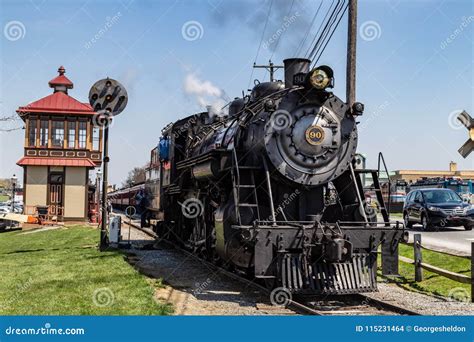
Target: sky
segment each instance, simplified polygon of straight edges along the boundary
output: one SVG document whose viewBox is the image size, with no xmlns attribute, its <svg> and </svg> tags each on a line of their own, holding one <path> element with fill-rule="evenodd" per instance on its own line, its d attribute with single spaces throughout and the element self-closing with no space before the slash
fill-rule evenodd
<svg viewBox="0 0 474 342">
<path fill-rule="evenodd" d="M 332 0 L 324 0 L 312 27 L 311 23 L 321 0 L 177 0 L 101 0 L 97 1 L 19 0 L 0 0 L 0 118 L 13 115 L 17 108 L 53 93 L 46 83 L 56 76 L 59 65 L 65 66 L 67 77 L 75 83 L 69 95 L 86 103 L 89 90 L 95 81 L 107 77 L 119 80 L 127 89 L 129 96 L 127 108 L 115 118 L 110 135 L 110 184 L 121 184 L 132 167 L 145 165 L 149 161 L 150 151 L 158 142 L 161 130 L 168 123 L 204 109 L 207 104 L 217 106 L 247 91 L 254 79 L 268 80 L 268 73 L 259 69 L 252 72 L 252 62 L 281 64 L 284 58 L 304 57 Z M 369 167 L 376 167 L 378 153 L 383 152 L 389 169 L 447 169 L 450 161 L 458 162 L 458 169 L 474 169 L 474 154 L 463 160 L 456 150 L 468 139 L 467 130 L 454 119 L 462 109 L 473 115 L 473 80 L 474 2 L 469 0 L 427 1 L 359 0 L 357 49 L 357 101 L 365 104 L 365 114 L 360 117 L 358 151 L 367 155 Z M 22 126 L 22 121 L 0 122 L 0 178 L 23 173 L 16 163 L 23 155 L 24 130 L 4 131 Z M 345 100 L 345 66 L 347 25 L 345 16 L 317 64 L 331 65 L 335 73 L 335 94 Z M 276 78 L 283 79 L 282 70 L 276 72 Z"/>
</svg>

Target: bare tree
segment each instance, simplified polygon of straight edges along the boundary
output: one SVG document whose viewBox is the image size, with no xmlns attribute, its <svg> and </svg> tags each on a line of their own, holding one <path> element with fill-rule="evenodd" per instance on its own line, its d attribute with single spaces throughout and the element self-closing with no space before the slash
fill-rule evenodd
<svg viewBox="0 0 474 342">
<path fill-rule="evenodd" d="M 0 124 L 1 122 L 0 128 L 0 132 L 9 132 L 23 129 L 24 127 L 23 125 L 19 126 L 15 124 L 12 125 L 12 123 L 15 123 L 20 120 L 20 117 L 16 114 L 9 116 L 0 116 Z"/>
<path fill-rule="evenodd" d="M 145 171 L 146 173 L 145 167 L 135 167 L 129 172 L 127 177 L 125 181 L 123 182 L 122 186 L 125 187 L 129 187 L 136 184 L 141 183 L 145 181 Z"/>
</svg>

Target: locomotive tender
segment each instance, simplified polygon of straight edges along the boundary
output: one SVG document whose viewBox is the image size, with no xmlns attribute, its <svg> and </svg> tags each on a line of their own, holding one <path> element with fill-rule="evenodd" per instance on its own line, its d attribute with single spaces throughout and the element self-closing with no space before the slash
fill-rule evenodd
<svg viewBox="0 0 474 342">
<path fill-rule="evenodd" d="M 373 174 L 374 184 L 378 184 L 376 170 L 356 170 L 353 165 L 358 140 L 356 118 L 363 113 L 363 104 L 355 103 L 351 108 L 329 90 L 334 82 L 333 71 L 325 65 L 310 70 L 311 60 L 297 58 L 284 60 L 285 80 L 257 83 L 249 95 L 230 102 L 227 116 L 212 115 L 208 112 L 194 114 L 168 125 L 163 129 L 159 144 L 152 154 L 149 173 L 155 175 L 149 183 L 150 206 L 143 216 L 142 224 L 151 222 L 159 237 L 172 240 L 199 255 L 241 273 L 260 280 L 271 288 L 282 287 L 294 293 L 321 294 L 346 294 L 376 290 L 377 249 L 381 246 L 383 274 L 398 274 L 398 244 L 405 236 L 402 224 L 389 222 L 388 213 L 384 213 L 384 222 L 378 222 L 371 208 L 366 205 L 360 174 L 365 171 Z"/>
</svg>

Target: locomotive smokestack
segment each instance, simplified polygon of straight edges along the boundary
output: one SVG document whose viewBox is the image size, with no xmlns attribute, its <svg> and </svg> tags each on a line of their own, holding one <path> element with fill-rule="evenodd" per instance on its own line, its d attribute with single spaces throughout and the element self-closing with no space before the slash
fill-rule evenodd
<svg viewBox="0 0 474 342">
<path fill-rule="evenodd" d="M 301 58 L 290 58 L 284 60 L 285 86 L 287 89 L 293 86 L 294 75 L 301 73 L 308 73 L 311 61 L 309 59 Z"/>
</svg>

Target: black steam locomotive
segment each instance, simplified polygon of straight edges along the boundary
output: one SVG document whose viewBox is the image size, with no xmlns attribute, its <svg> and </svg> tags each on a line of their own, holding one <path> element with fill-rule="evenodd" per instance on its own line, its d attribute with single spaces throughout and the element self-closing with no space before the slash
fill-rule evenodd
<svg viewBox="0 0 474 342">
<path fill-rule="evenodd" d="M 159 237 L 173 240 L 201 256 L 266 283 L 270 288 L 283 287 L 295 293 L 326 294 L 345 294 L 376 290 L 377 249 L 381 246 L 383 274 L 398 274 L 398 243 L 404 236 L 402 224 L 389 222 L 387 211 L 383 211 L 384 221 L 378 223 L 371 206 L 366 204 L 361 177 L 364 172 L 372 173 L 377 195 L 381 193 L 376 170 L 359 170 L 353 165 L 358 141 L 356 119 L 363 111 L 363 104 L 357 103 L 350 107 L 330 91 L 334 81 L 333 72 L 327 65 L 310 70 L 310 60 L 295 58 L 284 60 L 285 80 L 257 83 L 249 95 L 231 102 L 226 116 L 216 115 L 206 112 L 192 115 L 171 124 L 163 129 L 159 144 L 153 154 L 149 172 L 154 174 L 151 204 L 143 217 L 143 224 L 151 222 Z M 379 195 L 379 207 L 384 210 L 383 197 Z"/>
</svg>

